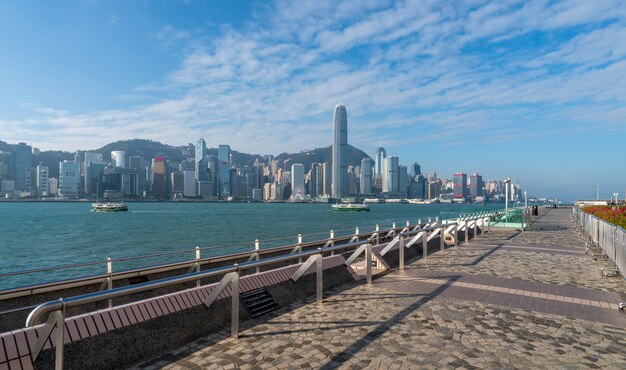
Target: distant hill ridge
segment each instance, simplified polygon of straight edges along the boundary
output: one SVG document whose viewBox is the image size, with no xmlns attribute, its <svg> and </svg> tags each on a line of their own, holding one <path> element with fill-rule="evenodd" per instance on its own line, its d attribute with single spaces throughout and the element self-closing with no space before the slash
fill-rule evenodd
<svg viewBox="0 0 626 370">
<path fill-rule="evenodd" d="M 106 162 L 110 160 L 110 151 L 125 151 L 127 156 L 138 155 L 147 160 L 159 156 L 165 157 L 171 161 L 179 162 L 189 157 L 182 154 L 186 146 L 173 146 L 155 141 L 143 139 L 119 140 L 94 150 L 81 150 L 81 152 L 93 152 L 102 154 Z M 332 150 L 330 146 L 306 150 L 296 153 L 282 153 L 274 158 L 279 161 L 291 159 L 293 163 L 303 163 L 307 172 L 313 162 L 322 163 L 326 162 L 331 163 Z M 58 163 L 64 160 L 74 160 L 74 153 L 62 151 L 41 151 L 39 155 L 33 157 L 34 164 L 41 163 L 50 167 L 50 177 L 58 177 Z M 232 159 L 235 164 L 252 166 L 256 159 L 263 160 L 264 155 L 242 153 L 232 150 Z M 370 158 L 366 153 L 355 147 L 348 145 L 347 150 L 347 161 L 349 165 L 360 165 L 362 158 Z M 11 145 L 0 140 L 0 150 L 7 151 L 11 149 Z M 208 154 L 217 156 L 217 148 L 208 148 Z"/>
</svg>

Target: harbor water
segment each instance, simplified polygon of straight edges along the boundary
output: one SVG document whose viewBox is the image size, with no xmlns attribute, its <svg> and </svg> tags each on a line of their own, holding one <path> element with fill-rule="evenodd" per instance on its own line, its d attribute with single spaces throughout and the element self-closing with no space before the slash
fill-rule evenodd
<svg viewBox="0 0 626 370">
<path fill-rule="evenodd" d="M 329 230 L 337 230 L 336 236 L 354 234 L 354 227 L 360 227 L 362 232 L 373 230 L 374 225 L 379 224 L 381 228 L 389 228 L 393 222 L 403 226 L 408 220 L 412 223 L 432 217 L 454 218 L 462 214 L 502 207 L 497 204 L 476 205 L 454 204 L 370 204 L 371 212 L 331 212 L 331 204 L 309 203 L 151 203 L 147 202 L 129 203 L 129 212 L 107 213 L 90 212 L 91 203 L 83 202 L 2 202 L 0 206 L 0 274 L 47 267 L 113 259 L 181 250 L 186 252 L 178 254 L 115 262 L 115 271 L 170 262 L 194 259 L 194 247 L 216 247 L 202 250 L 202 257 L 232 253 L 252 249 L 255 239 L 264 240 L 285 237 L 285 239 L 261 243 L 261 248 L 295 243 L 297 234 L 303 234 L 304 242 L 328 238 Z M 105 273 L 107 266 L 103 263 L 90 266 L 11 276 L 0 276 L 0 289 L 28 285 L 80 276 Z M 235 246 L 226 246 L 234 243 L 245 243 Z"/>
</svg>

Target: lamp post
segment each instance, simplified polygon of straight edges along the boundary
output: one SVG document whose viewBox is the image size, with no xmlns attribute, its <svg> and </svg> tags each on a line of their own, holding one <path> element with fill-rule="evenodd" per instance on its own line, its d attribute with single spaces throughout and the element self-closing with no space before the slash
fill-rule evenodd
<svg viewBox="0 0 626 370">
<path fill-rule="evenodd" d="M 524 191 L 524 194 L 525 208 L 529 207 L 528 206 L 527 197 L 527 193 L 528 192 Z"/>
<path fill-rule="evenodd" d="M 509 193 L 509 185 L 511 180 L 508 177 L 504 179 L 505 185 L 505 215 L 508 215 L 508 211 Z"/>
</svg>

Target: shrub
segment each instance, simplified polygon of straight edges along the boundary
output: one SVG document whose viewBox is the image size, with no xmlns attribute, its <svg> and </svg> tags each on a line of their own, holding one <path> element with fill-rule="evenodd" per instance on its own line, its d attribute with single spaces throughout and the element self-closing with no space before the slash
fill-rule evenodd
<svg viewBox="0 0 626 370">
<path fill-rule="evenodd" d="M 591 206 L 583 208 L 584 212 L 594 215 L 599 218 L 616 225 L 626 229 L 626 207 L 604 206 Z"/>
</svg>

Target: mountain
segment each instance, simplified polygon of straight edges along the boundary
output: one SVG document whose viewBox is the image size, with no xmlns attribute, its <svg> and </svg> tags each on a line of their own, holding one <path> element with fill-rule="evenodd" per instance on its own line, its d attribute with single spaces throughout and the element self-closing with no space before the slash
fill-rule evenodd
<svg viewBox="0 0 626 370">
<path fill-rule="evenodd" d="M 140 156 L 147 160 L 160 156 L 164 157 L 173 162 L 180 162 L 187 158 L 193 157 L 193 145 L 179 146 L 173 146 L 150 140 L 140 139 L 123 140 L 108 144 L 100 148 L 85 151 L 99 153 L 103 155 L 105 161 L 111 161 L 111 151 L 125 151 L 127 156 Z M 322 163 L 331 163 L 332 147 L 328 146 L 311 150 L 306 150 L 296 153 L 282 153 L 274 158 L 280 161 L 291 159 L 293 163 L 302 163 L 307 171 L 313 162 Z M 41 164 L 49 166 L 50 177 L 58 177 L 59 167 L 58 163 L 64 160 L 73 160 L 76 154 L 68 152 L 51 150 L 52 151 L 42 151 L 38 154 L 33 156 L 33 165 Z M 231 150 L 232 159 L 235 164 L 252 166 L 255 160 L 263 161 L 264 156 L 256 154 L 249 154 Z M 366 153 L 355 147 L 347 145 L 348 165 L 360 165 L 362 158 L 370 158 Z M 12 145 L 0 140 L 0 151 L 11 151 Z M 217 156 L 218 148 L 207 148 L 208 154 Z"/>
<path fill-rule="evenodd" d="M 302 151 L 298 153 L 281 153 L 274 159 L 281 161 L 291 159 L 293 163 L 303 163 L 307 172 L 310 168 L 312 163 L 316 162 L 319 163 L 332 162 L 332 146 L 325 147 Z M 349 144 L 347 146 L 347 161 L 348 165 L 360 165 L 363 158 L 371 158 L 363 151 Z"/>
</svg>

